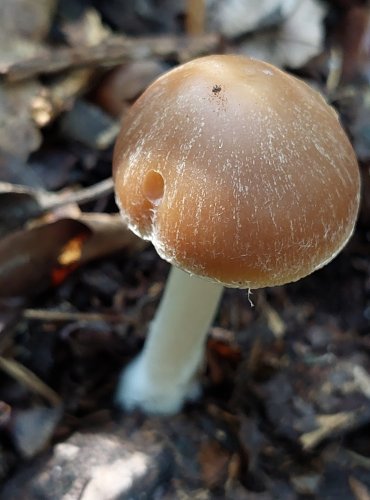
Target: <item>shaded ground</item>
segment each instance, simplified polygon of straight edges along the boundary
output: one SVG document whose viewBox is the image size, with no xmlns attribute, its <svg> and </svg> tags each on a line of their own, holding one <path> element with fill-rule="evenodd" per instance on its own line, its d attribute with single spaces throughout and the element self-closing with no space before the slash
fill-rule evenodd
<svg viewBox="0 0 370 500">
<path fill-rule="evenodd" d="M 189 41 L 183 37 L 186 8 L 180 3 L 160 2 L 139 17 L 130 3 L 110 2 L 46 2 L 39 12 L 34 1 L 18 0 L 0 7 L 14 44 L 8 51 L 6 37 L 0 41 L 2 51 L 0 92 L 1 130 L 0 179 L 11 184 L 0 185 L 0 477 L 3 482 L 1 498 L 42 498 L 99 499 L 106 498 L 355 499 L 370 499 L 370 300 L 369 107 L 369 54 L 363 46 L 369 14 L 365 3 L 328 3 L 319 26 L 327 28 L 316 51 L 292 70 L 318 86 L 336 106 L 357 150 L 363 175 L 363 202 L 357 231 L 345 251 L 328 266 L 296 284 L 255 292 L 227 290 L 208 340 L 203 399 L 174 418 L 162 419 L 119 414 L 112 403 L 119 370 L 141 349 L 148 324 L 158 304 L 169 266 L 158 258 L 154 250 L 126 232 L 117 217 L 110 181 L 112 147 L 121 114 L 150 80 L 171 66 L 201 53 L 241 50 L 253 34 L 255 44 L 262 29 L 257 20 L 254 29 L 220 25 L 216 1 L 207 26 L 215 33 Z M 18 22 L 26 4 L 33 14 L 27 31 Z M 113 39 L 111 31 L 139 36 L 138 40 Z M 332 71 L 338 50 L 342 57 L 341 72 Z M 272 59 L 284 60 L 286 47 L 277 54 L 275 43 Z M 118 84 L 110 71 L 106 66 L 117 68 Z M 287 29 L 282 18 L 274 29 Z M 127 58 L 141 61 L 139 65 L 126 64 Z M 149 57 L 142 61 L 143 47 Z M 263 33 L 263 47 L 269 46 Z"/>
</svg>

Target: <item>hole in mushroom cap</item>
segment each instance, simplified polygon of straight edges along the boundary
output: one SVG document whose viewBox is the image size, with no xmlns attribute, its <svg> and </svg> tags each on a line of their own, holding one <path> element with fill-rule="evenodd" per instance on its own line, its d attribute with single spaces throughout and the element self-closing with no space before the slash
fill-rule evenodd
<svg viewBox="0 0 370 500">
<path fill-rule="evenodd" d="M 162 176 L 158 171 L 151 170 L 145 175 L 142 186 L 142 190 L 144 197 L 154 205 L 157 206 L 159 205 L 163 197 L 164 191 L 164 180 Z"/>
</svg>

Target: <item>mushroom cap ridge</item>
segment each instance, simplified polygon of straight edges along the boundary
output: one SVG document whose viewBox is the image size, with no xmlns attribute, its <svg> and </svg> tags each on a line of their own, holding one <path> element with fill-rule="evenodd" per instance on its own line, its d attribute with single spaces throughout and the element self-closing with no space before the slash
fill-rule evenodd
<svg viewBox="0 0 370 500">
<path fill-rule="evenodd" d="M 298 280 L 329 262 L 344 246 L 352 234 L 359 206 L 360 178 L 355 154 L 334 110 L 324 100 L 320 94 L 301 81 L 267 63 L 240 56 L 216 55 L 197 59 L 176 68 L 157 79 L 134 104 L 125 119 L 115 147 L 113 166 L 117 202 L 128 225 L 138 235 L 151 241 L 162 258 L 193 274 L 210 278 L 229 286 L 252 288 L 279 285 Z"/>
</svg>

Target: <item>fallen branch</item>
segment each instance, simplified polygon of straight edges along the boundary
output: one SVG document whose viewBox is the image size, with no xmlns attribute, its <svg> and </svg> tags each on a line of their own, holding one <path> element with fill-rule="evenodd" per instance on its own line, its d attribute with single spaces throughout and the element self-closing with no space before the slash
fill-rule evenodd
<svg viewBox="0 0 370 500">
<path fill-rule="evenodd" d="M 85 67 L 95 67 L 100 66 L 109 67 L 129 61 L 157 57 L 162 58 L 177 57 L 181 63 L 197 56 L 213 52 L 219 44 L 219 35 L 213 34 L 207 34 L 192 37 L 180 36 L 141 37 L 135 38 L 116 36 L 109 37 L 99 44 L 94 46 L 73 47 L 67 48 L 51 49 L 41 56 L 15 63 L 0 66 L 0 74 L 7 82 L 14 82 L 29 79 L 41 75 L 52 74 L 67 70 Z"/>
<path fill-rule="evenodd" d="M 1 356 L 0 357 L 0 369 L 3 371 L 33 392 L 38 394 L 44 398 L 53 406 L 59 406 L 61 403 L 61 399 L 57 393 L 43 382 L 43 381 L 32 372 L 24 366 L 16 361 L 11 359 L 7 359 Z"/>
<path fill-rule="evenodd" d="M 137 320 L 129 316 L 121 314 L 93 313 L 76 312 L 66 311 L 58 311 L 38 309 L 25 309 L 23 312 L 23 318 L 30 320 L 53 322 L 96 322 L 101 321 L 109 323 L 117 323 L 121 324 L 125 323 L 136 324 Z"/>
</svg>

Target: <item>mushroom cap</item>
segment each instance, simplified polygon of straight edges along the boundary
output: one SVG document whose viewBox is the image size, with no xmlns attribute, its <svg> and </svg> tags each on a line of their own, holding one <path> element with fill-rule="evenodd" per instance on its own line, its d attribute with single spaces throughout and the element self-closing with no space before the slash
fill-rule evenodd
<svg viewBox="0 0 370 500">
<path fill-rule="evenodd" d="M 359 206 L 360 178 L 355 154 L 340 124 L 336 113 L 324 100 L 320 94 L 301 81 L 269 64 L 241 56 L 215 55 L 197 59 L 178 67 L 157 79 L 134 104 L 124 120 L 115 146 L 113 166 L 117 202 L 128 225 L 138 236 L 151 241 L 162 258 L 193 274 L 210 278 L 229 286 L 256 288 L 278 285 L 298 280 L 329 262 L 345 245 L 353 230 Z"/>
</svg>

